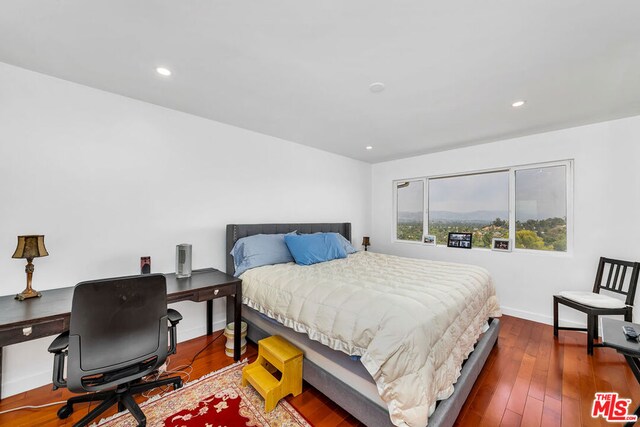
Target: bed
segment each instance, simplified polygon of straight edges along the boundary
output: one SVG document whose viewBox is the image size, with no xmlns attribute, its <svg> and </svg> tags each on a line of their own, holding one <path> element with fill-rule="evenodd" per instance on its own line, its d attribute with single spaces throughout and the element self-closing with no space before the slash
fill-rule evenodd
<svg viewBox="0 0 640 427">
<path fill-rule="evenodd" d="M 302 272 L 313 271 L 293 265 L 287 266 L 269 266 L 249 271 L 242 276 L 247 281 L 243 288 L 248 287 L 248 297 L 243 298 L 249 306 L 243 306 L 243 317 L 249 326 L 248 338 L 254 342 L 269 335 L 280 334 L 305 351 L 304 379 L 363 423 L 371 427 L 392 425 L 391 418 L 399 425 L 404 425 L 404 412 L 398 410 L 396 397 L 407 391 L 404 374 L 400 375 L 397 381 L 382 369 L 379 364 L 394 368 L 398 363 L 384 365 L 382 361 L 376 365 L 374 358 L 355 343 L 346 344 L 340 339 L 329 339 L 320 332 L 313 333 L 304 327 L 305 322 L 299 323 L 288 321 L 287 314 L 260 301 L 260 289 L 269 283 L 265 278 L 265 285 L 254 283 L 269 276 L 276 285 L 293 272 L 297 278 Z M 462 369 L 459 364 L 455 373 L 459 378 L 447 379 L 456 383 L 445 395 L 449 397 L 440 401 L 428 420 L 428 426 L 449 426 L 453 424 L 476 379 L 497 339 L 500 323 L 497 318 L 490 318 L 486 329 L 477 342 L 473 351 L 465 361 L 458 355 Z M 227 254 L 239 238 L 259 234 L 275 234 L 296 231 L 303 234 L 321 232 L 339 233 L 347 239 L 351 239 L 351 223 L 320 223 L 316 224 L 264 224 L 242 225 L 231 224 L 227 226 Z M 366 266 L 387 262 L 394 257 L 363 253 L 351 255 L 348 260 L 330 261 L 316 270 L 339 270 L 339 277 L 343 277 L 355 267 L 356 275 L 366 276 Z M 394 346 L 407 347 L 404 343 L 387 343 L 389 347 L 387 358 L 395 358 Z M 392 379 L 397 389 L 387 390 L 385 382 L 380 377 Z M 398 258 L 391 260 L 395 263 L 403 261 L 402 268 L 411 267 L 413 261 Z M 227 272 L 232 274 L 234 270 L 233 258 L 229 255 L 227 261 Z M 394 318 L 385 320 L 384 328 L 393 330 Z M 395 325 L 401 325 L 409 319 L 400 312 L 400 318 Z M 387 350 L 386 346 L 378 346 L 377 350 L 370 347 L 371 354 Z M 468 267 L 473 275 L 483 274 L 481 269 Z M 416 417 L 407 416 L 410 425 L 416 425 Z M 375 325 L 364 325 L 365 330 L 375 329 Z M 375 380 L 369 372 L 375 372 L 380 367 Z M 430 330 L 425 329 L 423 334 L 418 336 L 429 335 Z M 333 284 L 328 279 L 323 288 Z M 409 307 L 405 310 L 409 313 L 416 307 Z M 412 299 L 422 297 L 411 293 Z M 462 265 L 451 267 L 460 270 Z M 436 331 L 438 321 L 433 324 Z M 346 262 L 353 266 L 345 267 Z M 369 302 L 375 304 L 375 298 Z M 435 398 L 427 401 L 433 403 Z"/>
</svg>

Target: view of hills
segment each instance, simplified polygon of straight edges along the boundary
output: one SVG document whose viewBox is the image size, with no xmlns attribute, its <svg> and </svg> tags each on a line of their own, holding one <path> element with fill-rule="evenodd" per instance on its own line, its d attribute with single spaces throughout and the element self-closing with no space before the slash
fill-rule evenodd
<svg viewBox="0 0 640 427">
<path fill-rule="evenodd" d="M 398 223 L 419 223 L 423 221 L 423 214 L 420 212 L 398 212 Z"/>
<path fill-rule="evenodd" d="M 504 219 L 508 219 L 508 211 L 478 210 L 480 211 L 464 212 L 438 211 L 430 211 L 429 216 L 429 220 L 432 222 L 462 222 L 485 223 L 490 224 L 497 218 Z"/>
<path fill-rule="evenodd" d="M 429 222 L 452 223 L 460 223 L 491 224 L 496 218 L 507 219 L 508 217 L 508 211 L 478 210 L 480 211 L 464 212 L 440 211 L 430 211 L 429 216 Z M 398 212 L 398 223 L 414 223 L 422 221 L 422 212 Z"/>
</svg>

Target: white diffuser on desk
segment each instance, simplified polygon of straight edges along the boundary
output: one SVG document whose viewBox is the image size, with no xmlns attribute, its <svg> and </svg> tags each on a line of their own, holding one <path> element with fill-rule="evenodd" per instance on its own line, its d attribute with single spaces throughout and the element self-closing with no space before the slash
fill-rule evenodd
<svg viewBox="0 0 640 427">
<path fill-rule="evenodd" d="M 191 276 L 192 270 L 192 245 L 184 243 L 176 246 L 176 278 L 187 278 Z"/>
<path fill-rule="evenodd" d="M 229 357 L 234 357 L 234 323 L 228 323 L 224 331 L 224 334 L 227 340 L 225 347 L 225 354 Z M 241 349 L 240 353 L 241 355 L 245 353 L 247 344 L 246 340 L 247 332 L 247 322 L 241 322 Z"/>
</svg>

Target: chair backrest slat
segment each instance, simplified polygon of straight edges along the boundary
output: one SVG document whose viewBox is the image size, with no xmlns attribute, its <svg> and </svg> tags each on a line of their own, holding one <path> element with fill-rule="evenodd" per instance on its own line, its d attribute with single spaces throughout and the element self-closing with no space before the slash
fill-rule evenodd
<svg viewBox="0 0 640 427">
<path fill-rule="evenodd" d="M 603 287 L 610 290 L 611 288 L 612 290 L 611 281 L 613 270 L 613 266 L 612 264 L 609 268 L 609 271 L 607 281 L 605 286 Z"/>
<path fill-rule="evenodd" d="M 619 289 L 622 290 L 624 283 L 627 267 L 628 266 L 622 266 L 622 272 L 619 283 Z M 620 266 L 619 267 L 620 269 Z"/>
<path fill-rule="evenodd" d="M 623 290 L 622 289 L 623 282 L 618 285 L 618 279 L 621 265 L 619 264 L 615 266 L 615 273 L 612 285 L 613 289 Z M 612 264 L 611 270 L 613 270 L 613 266 Z"/>
<path fill-rule="evenodd" d="M 612 259 L 601 257 L 599 264 L 593 291 L 598 294 L 601 289 L 625 295 L 627 297 L 625 303 L 632 306 L 634 302 L 636 290 L 640 269 L 640 263 Z M 627 272 L 627 267 L 632 269 L 630 279 L 627 284 L 624 280 L 628 277 Z M 606 282 L 603 281 L 606 267 L 608 271 Z"/>
</svg>

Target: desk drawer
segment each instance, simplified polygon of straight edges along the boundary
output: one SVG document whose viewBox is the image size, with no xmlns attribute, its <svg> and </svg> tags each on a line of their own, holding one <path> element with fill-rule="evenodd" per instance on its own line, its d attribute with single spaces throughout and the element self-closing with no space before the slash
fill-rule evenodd
<svg viewBox="0 0 640 427">
<path fill-rule="evenodd" d="M 68 329 L 68 318 L 58 318 L 53 320 L 42 321 L 31 324 L 16 327 L 0 329 L 0 346 L 4 346 L 18 343 L 52 335 L 58 334 Z"/>
<path fill-rule="evenodd" d="M 199 293 L 200 301 L 203 301 L 217 298 L 225 296 L 233 295 L 236 289 L 235 285 L 231 284 L 231 285 L 220 286 L 218 287 L 202 291 Z"/>
<path fill-rule="evenodd" d="M 170 304 L 182 301 L 192 301 L 197 302 L 199 301 L 197 292 L 190 292 L 192 293 L 184 294 L 180 294 L 168 295 L 167 298 L 167 304 Z"/>
</svg>

